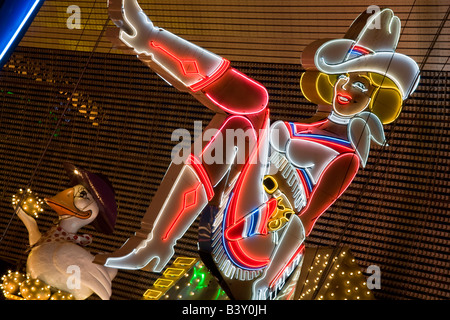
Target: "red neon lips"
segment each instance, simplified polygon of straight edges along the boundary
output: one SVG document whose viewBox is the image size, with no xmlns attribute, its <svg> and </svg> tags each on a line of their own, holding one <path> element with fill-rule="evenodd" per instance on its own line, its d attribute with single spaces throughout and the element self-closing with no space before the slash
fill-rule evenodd
<svg viewBox="0 0 450 320">
<path fill-rule="evenodd" d="M 339 104 L 344 105 L 349 104 L 352 99 L 353 98 L 349 95 L 344 94 L 340 93 L 338 93 L 336 99 Z"/>
</svg>

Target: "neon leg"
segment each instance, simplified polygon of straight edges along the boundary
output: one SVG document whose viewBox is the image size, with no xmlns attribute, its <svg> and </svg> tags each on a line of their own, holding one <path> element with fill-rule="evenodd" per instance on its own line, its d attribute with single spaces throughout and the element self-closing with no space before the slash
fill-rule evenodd
<svg viewBox="0 0 450 320">
<path fill-rule="evenodd" d="M 119 28 L 114 41 L 120 40 L 126 47 L 131 49 L 138 54 L 139 58 L 163 78 L 182 91 L 188 91 L 190 87 L 195 85 L 200 88 L 200 83 L 204 82 L 210 77 L 218 73 L 223 73 L 229 65 L 227 61 L 216 55 L 161 28 L 155 26 L 143 11 L 136 0 L 109 0 L 109 10 L 110 16 L 113 21 Z"/>
<path fill-rule="evenodd" d="M 109 0 L 109 15 L 118 28 L 109 32 L 109 39 L 120 49 L 137 54 L 138 58 L 167 82 L 181 91 L 188 92 L 207 107 L 216 112 L 234 114 L 256 114 L 264 111 L 268 103 L 268 92 L 261 84 L 232 68 L 229 61 L 165 30 L 155 26 L 142 10 L 136 0 Z"/>
<path fill-rule="evenodd" d="M 233 226 L 250 212 L 252 212 L 267 201 L 262 183 L 262 180 L 267 168 L 267 160 L 269 143 L 268 136 L 269 126 L 268 113 L 261 127 L 256 147 L 252 150 L 246 163 L 240 174 L 224 218 L 223 228 L 226 234 L 228 228 L 233 228 Z M 269 236 L 255 234 L 254 236 L 236 241 L 229 241 L 224 237 L 224 243 L 228 256 L 233 263 L 241 268 L 251 270 L 259 270 L 267 266 L 269 257 L 273 250 L 274 245 Z"/>
<path fill-rule="evenodd" d="M 300 212 L 299 216 L 303 223 L 307 235 L 309 235 L 313 227 L 317 220 L 339 197 L 347 188 L 352 181 L 358 170 L 359 166 L 359 159 L 357 155 L 353 153 L 344 153 L 333 160 L 325 169 L 314 188 L 306 207 Z"/>
<path fill-rule="evenodd" d="M 277 207 L 277 201 L 275 198 L 271 198 L 271 199 L 258 208 L 241 219 L 232 226 L 229 227 L 225 232 L 225 238 L 230 241 L 237 241 L 249 237 L 256 235 L 268 235 L 268 230 L 267 225 L 269 218 Z"/>
<path fill-rule="evenodd" d="M 125 269 L 143 269 L 149 271 L 161 271 L 173 255 L 176 241 L 183 236 L 213 195 L 208 187 L 204 185 L 205 177 L 201 178 L 195 165 L 189 164 L 171 166 L 142 221 L 142 228 L 119 249 L 115 253 L 96 255 L 95 262 L 110 267 Z"/>
<path fill-rule="evenodd" d="M 302 253 L 304 247 L 303 242 L 305 238 L 304 228 L 298 216 L 292 216 L 280 241 L 270 258 L 270 263 L 260 278 L 256 280 L 253 286 L 253 295 L 252 299 L 257 300 L 266 299 L 266 291 L 275 285 L 277 281 L 282 275 L 286 267 L 290 265 L 297 256 Z"/>
</svg>

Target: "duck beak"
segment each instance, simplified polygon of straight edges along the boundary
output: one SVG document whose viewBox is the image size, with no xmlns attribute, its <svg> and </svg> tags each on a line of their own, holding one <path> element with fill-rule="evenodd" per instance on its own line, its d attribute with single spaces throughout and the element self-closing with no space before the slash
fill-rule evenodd
<svg viewBox="0 0 450 320">
<path fill-rule="evenodd" d="M 75 207 L 74 202 L 74 188 L 70 188 L 65 190 L 50 198 L 46 198 L 44 199 L 47 204 L 60 216 L 66 216 L 64 215 L 74 216 L 81 219 L 86 219 L 90 218 L 92 214 L 92 210 L 85 211 L 81 211 Z"/>
</svg>

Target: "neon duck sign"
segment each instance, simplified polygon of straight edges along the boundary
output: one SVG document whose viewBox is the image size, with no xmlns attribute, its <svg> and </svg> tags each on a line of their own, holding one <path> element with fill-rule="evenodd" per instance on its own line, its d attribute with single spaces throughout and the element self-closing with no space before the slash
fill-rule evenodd
<svg viewBox="0 0 450 320">
<path fill-rule="evenodd" d="M 110 16 L 117 26 L 117 39 L 164 79 L 178 89 L 191 94 L 204 105 L 217 113 L 209 125 L 220 133 L 230 129 L 244 128 L 251 132 L 246 148 L 235 147 L 235 153 L 219 164 L 202 162 L 202 155 L 212 149 L 219 149 L 234 142 L 213 137 L 199 154 L 191 154 L 183 164 L 171 164 L 143 220 L 141 229 L 114 253 L 97 255 L 95 261 L 110 267 L 126 269 L 142 269 L 159 273 L 173 256 L 175 243 L 201 214 L 199 241 L 200 255 L 205 264 L 218 279 L 229 296 L 236 299 L 273 299 L 282 287 L 286 279 L 302 261 L 305 237 L 309 235 L 319 217 L 347 188 L 361 167 L 366 165 L 371 143 L 385 144 L 383 124 L 388 124 L 399 116 L 403 102 L 416 88 L 419 81 L 419 68 L 411 58 L 395 52 L 400 33 L 400 21 L 389 8 L 371 15 L 364 13 L 356 19 L 343 39 L 312 42 L 303 52 L 302 63 L 306 70 L 301 79 L 301 88 L 306 97 L 320 106 L 316 117 L 304 123 L 281 121 L 270 124 L 268 104 L 269 96 L 264 86 L 231 67 L 227 60 L 153 25 L 135 0 L 109 0 Z M 366 27 L 374 19 L 379 19 L 381 29 L 372 29 Z M 244 164 L 233 161 L 237 154 L 243 154 Z"/>
</svg>

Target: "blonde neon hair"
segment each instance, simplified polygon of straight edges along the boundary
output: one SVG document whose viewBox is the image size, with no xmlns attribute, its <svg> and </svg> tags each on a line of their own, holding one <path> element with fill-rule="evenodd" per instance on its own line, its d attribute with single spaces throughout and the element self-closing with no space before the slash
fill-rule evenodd
<svg viewBox="0 0 450 320">
<path fill-rule="evenodd" d="M 372 94 L 368 109 L 378 117 L 383 124 L 389 124 L 397 119 L 402 109 L 403 101 L 401 92 L 394 82 L 387 77 L 377 73 L 369 72 L 364 76 L 375 89 Z M 334 94 L 334 86 L 337 81 L 339 75 L 330 75 L 314 70 L 308 70 L 302 74 L 300 81 L 300 87 L 306 99 L 318 105 L 332 105 Z"/>
</svg>

